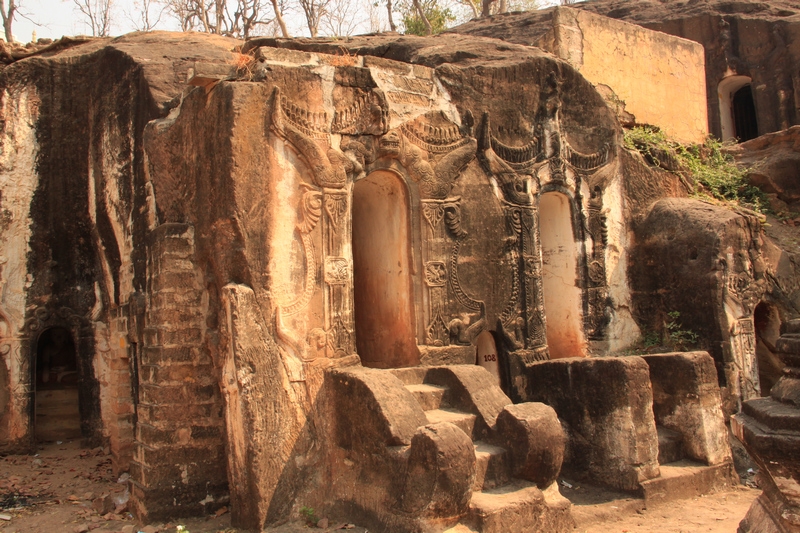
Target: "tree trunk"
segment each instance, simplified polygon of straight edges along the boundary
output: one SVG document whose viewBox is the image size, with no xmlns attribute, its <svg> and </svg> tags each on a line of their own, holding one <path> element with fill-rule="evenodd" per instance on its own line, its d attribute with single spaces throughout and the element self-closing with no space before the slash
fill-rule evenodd
<svg viewBox="0 0 800 533">
<path fill-rule="evenodd" d="M 426 35 L 430 36 L 433 32 L 432 26 L 430 22 L 426 16 L 420 3 L 419 0 L 413 0 L 413 4 L 415 7 L 418 14 L 422 20 L 426 28 Z"/>
<path fill-rule="evenodd" d="M 291 37 L 288 31 L 284 20 L 278 4 L 278 0 L 271 0 L 277 21 L 280 27 L 283 38 L 289 38 Z"/>
<path fill-rule="evenodd" d="M 467 3 L 471 9 L 473 14 L 473 18 L 478 19 L 476 18 L 480 18 L 480 13 L 476 4 L 473 0 L 467 0 L 466 4 Z"/>
<path fill-rule="evenodd" d="M 12 31 L 12 24 L 16 9 L 15 0 L 9 0 L 9 4 L 7 10 L 5 7 L 5 2 L 0 0 L 0 9 L 2 9 L 2 18 L 5 37 L 7 43 L 11 44 L 15 42 Z"/>
<path fill-rule="evenodd" d="M 393 20 L 392 9 L 392 0 L 387 0 L 388 21 L 389 23 L 390 29 L 392 32 L 396 32 L 397 30 L 396 26 Z"/>
</svg>

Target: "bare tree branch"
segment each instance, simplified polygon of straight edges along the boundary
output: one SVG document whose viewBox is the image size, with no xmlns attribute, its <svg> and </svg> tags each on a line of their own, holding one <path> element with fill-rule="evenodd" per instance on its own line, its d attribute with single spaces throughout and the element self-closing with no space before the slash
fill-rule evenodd
<svg viewBox="0 0 800 533">
<path fill-rule="evenodd" d="M 322 19 L 327 15 L 328 7 L 332 0 L 298 0 L 300 6 L 303 12 L 311 37 L 317 37 Z"/>
<path fill-rule="evenodd" d="M 8 5 L 6 8 L 5 0 L 0 0 L 0 14 L 2 18 L 3 27 L 5 36 L 5 40 L 9 43 L 13 43 L 14 39 L 12 31 L 12 24 L 17 12 L 18 6 L 15 2 L 15 0 L 8 0 Z"/>
<path fill-rule="evenodd" d="M 84 17 L 84 22 L 90 27 L 92 36 L 97 36 L 104 37 L 110 35 L 112 21 L 111 16 L 112 0 L 72 0 L 76 7 Z"/>
<path fill-rule="evenodd" d="M 137 31 L 153 31 L 159 23 L 164 13 L 168 9 L 168 5 L 158 0 L 137 0 L 134 4 L 135 13 L 126 13 L 127 18 L 133 24 Z"/>
</svg>

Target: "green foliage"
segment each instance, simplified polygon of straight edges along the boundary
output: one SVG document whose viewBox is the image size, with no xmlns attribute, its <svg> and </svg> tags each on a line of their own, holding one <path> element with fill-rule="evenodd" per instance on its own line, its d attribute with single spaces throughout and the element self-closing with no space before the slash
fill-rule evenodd
<svg viewBox="0 0 800 533">
<path fill-rule="evenodd" d="M 723 151 L 727 144 L 710 137 L 701 145 L 684 145 L 670 139 L 659 129 L 649 126 L 639 126 L 626 131 L 624 139 L 626 147 L 637 150 L 653 165 L 681 174 L 694 188 L 692 195 L 699 198 L 719 201 L 747 208 L 759 212 L 767 211 L 767 199 L 763 191 L 747 183 L 746 179 L 747 169 L 739 167 L 733 162 L 733 157 Z"/>
<path fill-rule="evenodd" d="M 668 339 L 668 345 L 673 349 L 677 351 L 685 351 L 697 345 L 699 337 L 696 333 L 688 329 L 684 329 L 680 321 L 680 313 L 677 311 L 672 311 L 668 313 L 669 320 L 665 325 L 666 332 Z"/>
<path fill-rule="evenodd" d="M 421 7 L 432 27 L 433 34 L 438 34 L 448 28 L 449 24 L 455 20 L 455 16 L 449 7 L 442 7 L 437 0 L 420 0 Z M 397 3 L 397 8 L 401 12 L 406 34 L 426 36 L 426 27 L 423 20 L 417 13 L 412 1 L 408 0 Z"/>
<path fill-rule="evenodd" d="M 647 349 L 655 347 L 660 345 L 661 341 L 660 337 L 657 332 L 651 331 L 647 331 L 641 336 L 640 342 L 643 348 Z"/>
<path fill-rule="evenodd" d="M 644 330 L 636 343 L 619 354 L 624 356 L 639 355 L 645 353 L 659 353 L 677 351 L 686 351 L 699 348 L 700 336 L 692 330 L 684 328 L 678 311 L 667 312 L 666 320 L 661 324 L 660 331 Z"/>
<path fill-rule="evenodd" d="M 319 520 L 317 517 L 314 509 L 306 506 L 302 506 L 300 510 L 300 514 L 306 521 L 310 525 L 315 525 Z"/>
</svg>

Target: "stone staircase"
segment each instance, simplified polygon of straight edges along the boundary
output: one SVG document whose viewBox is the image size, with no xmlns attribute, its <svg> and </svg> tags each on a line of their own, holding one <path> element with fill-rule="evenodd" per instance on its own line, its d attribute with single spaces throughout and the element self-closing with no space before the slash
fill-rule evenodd
<svg viewBox="0 0 800 533">
<path fill-rule="evenodd" d="M 498 444 L 493 426 L 494 420 L 486 420 L 464 396 L 452 390 L 444 380 L 439 380 L 423 367 L 391 370 L 404 384 L 406 389 L 411 392 L 425 413 L 428 423 L 448 422 L 457 426 L 472 439 L 476 457 L 476 472 L 468 515 L 447 533 L 470 532 L 490 533 L 523 532 L 549 532 L 570 531 L 575 527 L 570 512 L 571 503 L 560 494 L 555 482 L 543 490 L 538 489 L 536 483 L 513 477 L 513 460 L 509 451 Z"/>
<path fill-rule="evenodd" d="M 683 436 L 676 431 L 657 425 L 658 445 L 658 457 L 660 476 L 641 483 L 645 505 L 660 502 L 691 498 L 711 493 L 737 484 L 738 480 L 732 462 L 728 461 L 715 465 L 707 465 L 687 458 L 683 444 Z"/>
</svg>

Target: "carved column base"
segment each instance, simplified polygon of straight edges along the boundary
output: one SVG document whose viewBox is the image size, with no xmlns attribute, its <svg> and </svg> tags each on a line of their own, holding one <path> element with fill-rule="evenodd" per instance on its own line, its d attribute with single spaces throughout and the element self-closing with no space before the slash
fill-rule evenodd
<svg viewBox="0 0 800 533">
<path fill-rule="evenodd" d="M 745 519 L 740 524 L 739 533 L 800 533 L 800 378 L 800 320 L 792 320 L 786 324 L 785 331 L 776 344 L 776 348 L 785 366 L 783 376 L 770 392 L 770 397 L 753 399 L 744 403 L 742 411 L 731 419 L 732 431 L 743 443 L 760 468 L 758 482 L 764 492 L 752 505 Z"/>
</svg>

